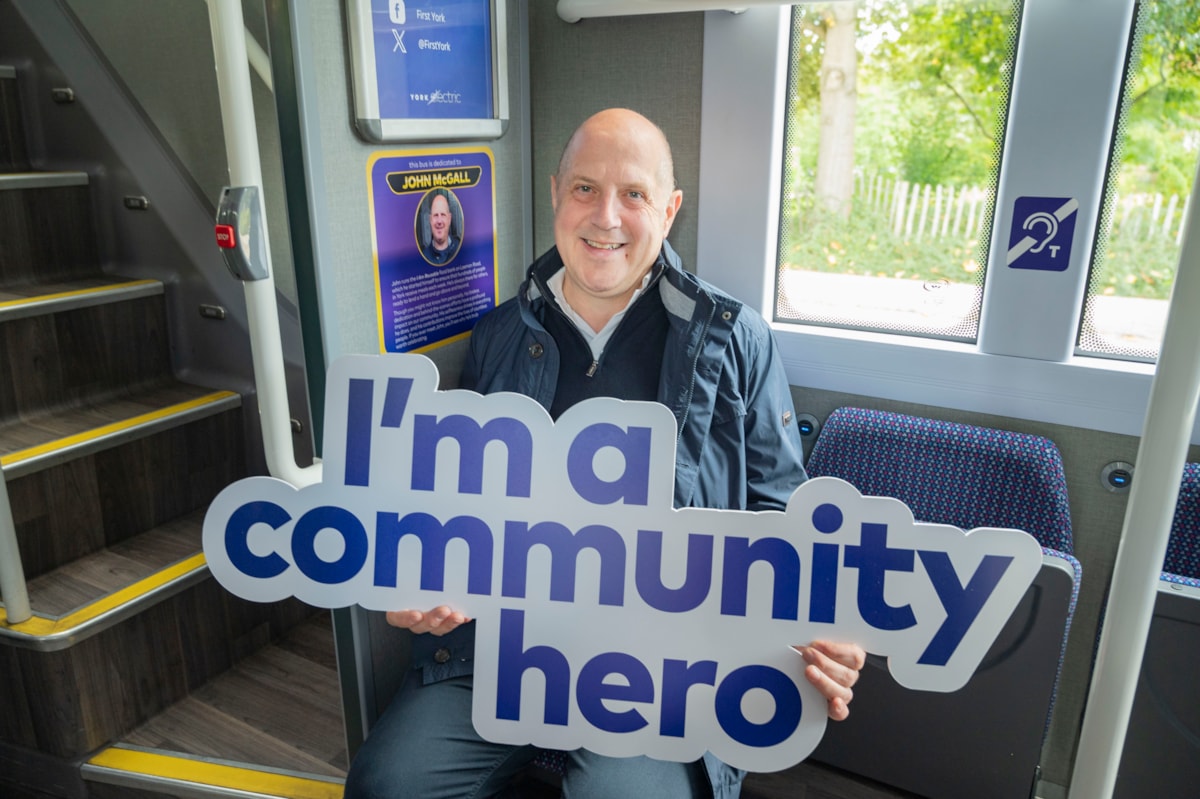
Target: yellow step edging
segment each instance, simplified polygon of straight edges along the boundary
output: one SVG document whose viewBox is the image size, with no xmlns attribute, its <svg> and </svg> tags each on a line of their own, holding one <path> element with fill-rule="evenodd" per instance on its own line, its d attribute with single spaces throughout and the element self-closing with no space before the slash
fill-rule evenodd
<svg viewBox="0 0 1200 799">
<path fill-rule="evenodd" d="M 85 779 L 92 768 L 131 775 L 144 775 L 177 782 L 254 793 L 287 799 L 340 799 L 344 790 L 342 781 L 321 777 L 304 777 L 204 761 L 191 758 L 116 747 L 100 751 L 83 765 Z"/>
<path fill-rule="evenodd" d="M 93 441 L 133 428 L 150 423 L 230 398 L 239 396 L 235 393 L 228 391 L 217 391 L 202 397 L 162 408 L 143 414 L 39 445 L 16 451 L 0 457 L 0 467 L 8 467 L 29 459 L 63 450 Z"/>
<path fill-rule="evenodd" d="M 8 624 L 5 608 L 0 607 L 0 628 L 34 638 L 47 638 L 68 633 L 101 616 L 106 613 L 149 593 L 179 578 L 206 567 L 206 560 L 202 552 L 188 558 L 138 581 L 118 591 L 57 618 L 35 615 L 26 621 L 15 624 Z"/>
<path fill-rule="evenodd" d="M 12 300 L 0 301 L 0 311 L 32 304 L 48 303 L 109 293 L 126 291 L 131 289 L 157 285 L 160 281 L 148 279 L 141 279 L 115 283 L 83 289 L 65 291 Z"/>
</svg>

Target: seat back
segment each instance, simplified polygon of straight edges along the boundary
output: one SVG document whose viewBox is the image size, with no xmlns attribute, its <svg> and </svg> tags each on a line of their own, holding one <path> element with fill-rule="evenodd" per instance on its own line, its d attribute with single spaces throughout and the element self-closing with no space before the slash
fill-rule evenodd
<svg viewBox="0 0 1200 799">
<path fill-rule="evenodd" d="M 1200 463 L 1187 463 L 1184 471 L 1138 682 L 1113 796 L 1117 799 L 1133 799 L 1146 796 L 1193 796 L 1200 781 L 1200 684 L 1195 679 L 1193 665 L 1200 654 Z"/>
<path fill-rule="evenodd" d="M 1185 465 L 1162 571 L 1186 579 L 1200 580 L 1200 463 L 1187 463 Z"/>
<path fill-rule="evenodd" d="M 1078 589 L 1081 568 L 1073 557 L 1069 506 L 1061 456 L 1053 442 L 1038 436 L 861 408 L 839 408 L 825 421 L 806 467 L 811 476 L 834 476 L 848 481 L 865 495 L 896 497 L 907 504 L 918 521 L 951 524 L 966 530 L 984 526 L 1017 528 L 1029 532 L 1044 546 L 1044 567 L 965 688 L 947 695 L 901 689 L 873 656 L 856 686 L 854 710 L 846 722 L 830 725 L 813 759 L 931 799 L 954 799 L 965 796 L 988 799 L 1031 795 Z"/>
<path fill-rule="evenodd" d="M 1010 527 L 1027 531 L 1046 548 L 1073 555 L 1071 524 L 1062 459 L 1054 443 L 1040 436 L 867 409 L 844 407 L 833 412 L 823 427 L 806 466 L 810 476 L 836 476 L 853 484 L 865 495 L 891 496 L 904 501 L 919 521 L 951 524 L 966 530 L 981 526 Z"/>
</svg>

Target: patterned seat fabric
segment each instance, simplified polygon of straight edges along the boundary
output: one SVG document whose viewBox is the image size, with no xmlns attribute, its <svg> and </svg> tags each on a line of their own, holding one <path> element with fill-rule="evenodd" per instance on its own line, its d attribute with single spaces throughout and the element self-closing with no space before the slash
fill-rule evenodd
<svg viewBox="0 0 1200 799">
<path fill-rule="evenodd" d="M 546 750 L 544 749 L 539 751 L 532 762 L 532 766 L 536 769 L 541 769 L 551 774 L 556 775 L 561 778 L 566 773 L 567 756 L 567 752 L 555 750 Z"/>
<path fill-rule="evenodd" d="M 982 526 L 1009 527 L 1026 530 L 1045 547 L 1068 555 L 1073 553 L 1069 507 L 1061 457 L 1055 445 L 1044 437 L 893 413 L 846 407 L 832 413 L 821 431 L 806 467 L 811 476 L 836 476 L 853 484 L 865 495 L 892 496 L 905 502 L 919 521 L 951 524 L 965 530 Z"/>
<path fill-rule="evenodd" d="M 1200 587 L 1200 463 L 1187 463 L 1185 465 L 1163 567 L 1163 579 L 1180 584 Z"/>
</svg>

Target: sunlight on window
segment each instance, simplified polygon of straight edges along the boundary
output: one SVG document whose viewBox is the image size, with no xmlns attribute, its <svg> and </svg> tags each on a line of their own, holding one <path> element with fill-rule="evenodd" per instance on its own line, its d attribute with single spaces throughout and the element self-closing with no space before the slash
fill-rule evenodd
<svg viewBox="0 0 1200 799">
<path fill-rule="evenodd" d="M 976 335 L 986 259 L 982 245 L 989 239 L 999 147 L 1008 100 L 1015 26 L 1012 0 L 862 0 L 794 7 L 775 319 L 972 341 Z"/>
<path fill-rule="evenodd" d="M 1078 353 L 1138 360 L 1156 360 L 1165 325 L 1167 306 L 1180 252 L 1182 228 L 1200 149 L 1200 0 L 1165 0 L 1141 4 L 1134 34 L 1134 42 L 1123 89 L 1121 117 L 1114 146 L 1102 220 L 1091 268 L 1088 291 L 1078 343 Z"/>
</svg>

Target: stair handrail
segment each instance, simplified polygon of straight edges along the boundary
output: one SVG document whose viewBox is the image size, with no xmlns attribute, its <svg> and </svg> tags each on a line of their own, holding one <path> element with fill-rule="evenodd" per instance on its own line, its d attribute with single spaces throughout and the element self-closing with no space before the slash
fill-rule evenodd
<svg viewBox="0 0 1200 799">
<path fill-rule="evenodd" d="M 243 281 L 253 365 L 266 459 L 269 473 L 298 487 L 319 483 L 323 472 L 319 461 L 308 467 L 297 466 L 293 444 L 275 287 L 268 248 L 266 279 Z M 231 185 L 257 187 L 260 196 L 264 195 L 241 0 L 208 0 L 216 71 Z M 266 219 L 262 218 L 263 237 L 269 241 Z"/>
</svg>

